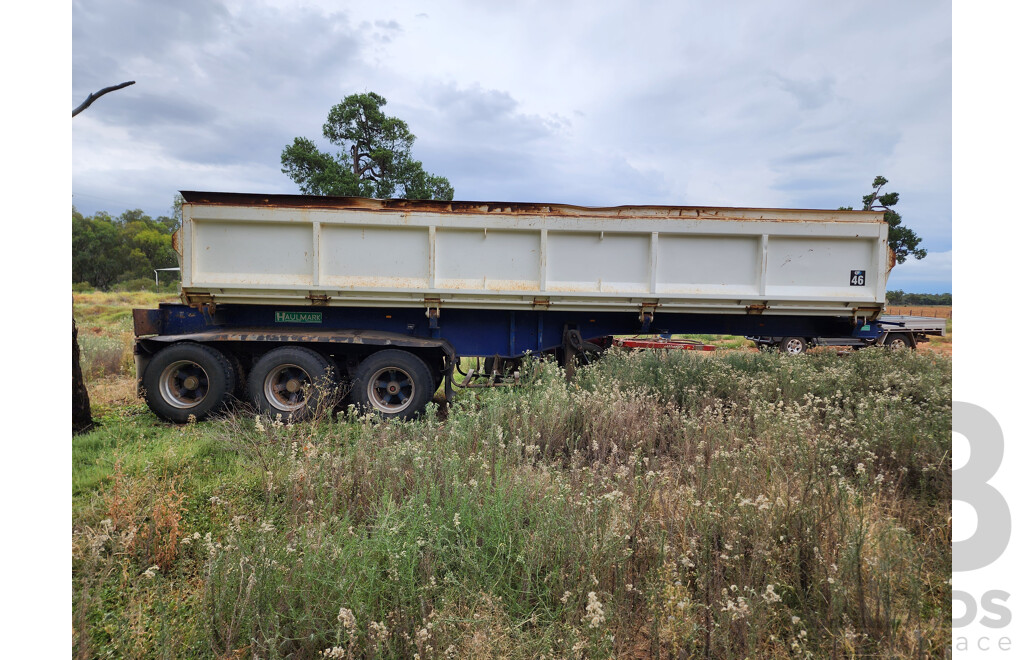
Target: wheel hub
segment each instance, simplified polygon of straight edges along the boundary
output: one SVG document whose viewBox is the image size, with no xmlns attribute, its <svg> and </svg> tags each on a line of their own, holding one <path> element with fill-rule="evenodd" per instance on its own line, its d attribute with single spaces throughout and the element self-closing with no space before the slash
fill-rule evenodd
<svg viewBox="0 0 1024 660">
<path fill-rule="evenodd" d="M 187 409 L 196 407 L 204 400 L 210 389 L 210 380 L 208 375 L 201 365 L 191 360 L 179 360 L 167 366 L 161 373 L 158 383 L 161 398 L 170 405 L 179 409 Z"/>
<path fill-rule="evenodd" d="M 411 405 L 416 391 L 416 386 L 409 373 L 399 367 L 385 367 L 375 372 L 369 380 L 367 387 L 368 398 L 373 406 L 380 411 L 391 413 L 401 412 Z"/>
<path fill-rule="evenodd" d="M 264 394 L 269 402 L 277 408 L 288 411 L 297 411 L 306 405 L 306 388 L 311 385 L 311 379 L 306 371 L 301 367 L 295 364 L 286 363 L 277 366 L 268 373 L 264 381 Z"/>
</svg>

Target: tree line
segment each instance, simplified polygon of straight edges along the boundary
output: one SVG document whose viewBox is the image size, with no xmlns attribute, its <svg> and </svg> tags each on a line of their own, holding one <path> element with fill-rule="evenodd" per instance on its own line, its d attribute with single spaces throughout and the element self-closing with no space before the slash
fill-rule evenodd
<svg viewBox="0 0 1024 660">
<path fill-rule="evenodd" d="M 127 210 L 116 217 L 102 211 L 86 217 L 72 206 L 72 283 L 79 288 L 94 288 L 106 290 L 117 287 L 136 289 L 146 288 L 154 284 L 154 269 L 178 267 L 178 258 L 172 246 L 172 235 L 179 225 L 178 217 L 160 216 L 154 219 L 139 209 Z M 161 284 L 165 279 L 169 283 L 180 279 L 177 272 L 160 273 Z"/>
<path fill-rule="evenodd" d="M 895 306 L 921 306 L 925 305 L 952 306 L 952 293 L 933 294 L 919 293 L 907 293 L 898 289 L 893 291 L 888 291 L 886 295 L 887 304 Z"/>
</svg>

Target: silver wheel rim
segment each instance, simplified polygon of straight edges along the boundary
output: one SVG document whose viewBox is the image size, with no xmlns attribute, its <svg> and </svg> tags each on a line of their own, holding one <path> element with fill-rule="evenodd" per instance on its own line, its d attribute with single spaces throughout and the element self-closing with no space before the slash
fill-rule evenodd
<svg viewBox="0 0 1024 660">
<path fill-rule="evenodd" d="M 385 367 L 376 371 L 367 382 L 367 391 L 368 399 L 376 410 L 388 413 L 396 413 L 404 411 L 411 405 L 416 391 L 416 386 L 410 374 L 404 370 L 396 367 Z"/>
<path fill-rule="evenodd" d="M 180 409 L 194 408 L 203 402 L 209 393 L 210 387 L 209 377 L 206 371 L 198 363 L 188 360 L 179 360 L 168 365 L 161 373 L 159 381 L 159 388 L 162 399 L 173 407 Z"/>
<path fill-rule="evenodd" d="M 290 412 L 300 409 L 306 405 L 306 396 L 311 380 L 307 372 L 296 364 L 280 364 L 269 372 L 264 380 L 264 394 L 267 400 L 274 408 Z"/>
<path fill-rule="evenodd" d="M 894 338 L 890 343 L 890 348 L 896 350 L 906 348 L 906 341 L 901 338 Z"/>
<path fill-rule="evenodd" d="M 799 354 L 803 352 L 802 342 L 797 339 L 791 339 L 786 345 L 786 351 L 791 354 Z"/>
</svg>

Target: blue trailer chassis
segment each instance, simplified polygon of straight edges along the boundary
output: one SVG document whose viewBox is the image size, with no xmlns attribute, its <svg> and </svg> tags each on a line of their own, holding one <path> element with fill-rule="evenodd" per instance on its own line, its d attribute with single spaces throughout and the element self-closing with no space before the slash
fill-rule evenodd
<svg viewBox="0 0 1024 660">
<path fill-rule="evenodd" d="M 204 418 L 225 408 L 234 400 L 247 400 L 263 412 L 296 420 L 315 413 L 323 395 L 334 405 L 334 396 L 314 387 L 318 383 L 349 384 L 352 403 L 392 417 L 412 417 L 422 410 L 443 382 L 446 399 L 450 401 L 455 387 L 475 387 L 472 372 L 459 384 L 454 377 L 460 355 L 495 358 L 485 365 L 489 386 L 499 384 L 507 363 L 529 353 L 554 353 L 571 377 L 577 357 L 605 348 L 614 335 L 712 333 L 742 335 L 801 334 L 815 336 L 850 334 L 875 337 L 880 331 L 877 321 L 854 325 L 848 317 L 779 316 L 756 314 L 665 314 L 646 306 L 643 313 L 481 309 L 332 307 L 328 306 L 203 305 L 161 304 L 157 310 L 134 310 L 135 352 L 139 391 L 156 414 L 174 423 Z"/>
<path fill-rule="evenodd" d="M 539 310 L 439 309 L 435 315 L 422 308 L 299 307 L 252 305 L 225 305 L 198 309 L 180 304 L 161 304 L 157 310 L 136 310 L 136 334 L 143 339 L 147 336 L 183 339 L 202 333 L 246 331 L 245 340 L 252 341 L 266 335 L 295 334 L 313 331 L 322 336 L 335 332 L 365 331 L 391 334 L 412 339 L 447 341 L 459 356 L 495 356 L 517 358 L 529 352 L 538 353 L 552 351 L 562 346 L 566 328 L 577 330 L 584 341 L 614 335 L 659 334 L 699 334 L 837 336 L 877 337 L 882 330 L 876 321 L 853 324 L 849 317 L 817 316 L 785 316 L 754 314 L 688 314 L 656 312 L 646 317 L 626 312 L 587 312 Z"/>
</svg>

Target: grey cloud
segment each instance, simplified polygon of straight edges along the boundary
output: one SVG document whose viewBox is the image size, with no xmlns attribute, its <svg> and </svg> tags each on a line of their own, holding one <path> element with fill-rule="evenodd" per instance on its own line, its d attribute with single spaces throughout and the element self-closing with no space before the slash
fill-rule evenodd
<svg viewBox="0 0 1024 660">
<path fill-rule="evenodd" d="M 235 87 L 240 83 L 264 93 L 286 94 L 314 84 L 322 84 L 358 59 L 364 36 L 357 30 L 350 26 L 344 14 L 323 14 L 310 10 L 281 11 L 273 9 L 259 19 L 233 30 L 234 34 L 228 43 L 206 43 L 202 69 L 208 78 Z"/>
<path fill-rule="evenodd" d="M 116 43 L 110 54 L 97 59 L 83 54 L 77 57 L 76 85 L 83 90 L 93 88 L 100 79 L 108 81 L 133 74 L 132 63 L 146 71 L 137 77 L 137 85 L 102 101 L 103 111 L 90 114 L 94 121 L 124 128 L 136 139 L 158 142 L 168 155 L 193 163 L 277 163 L 282 149 L 299 131 L 294 118 L 305 111 L 307 99 L 329 93 L 358 59 L 362 38 L 343 15 L 325 15 L 312 10 L 281 11 L 273 8 L 247 12 L 244 17 L 233 18 L 219 5 L 209 5 L 206 15 L 199 16 L 197 7 L 187 4 L 173 11 L 161 7 L 151 13 L 127 12 L 124 26 L 116 18 L 105 24 L 84 8 L 76 15 L 77 53 L 103 49 L 109 39 Z M 122 6 L 115 2 L 107 13 L 117 17 Z M 117 38 L 125 30 L 136 35 L 126 40 Z M 151 37 L 152 48 L 143 48 L 140 41 Z"/>
<path fill-rule="evenodd" d="M 821 165 L 823 161 L 827 161 L 842 158 L 849 156 L 849 152 L 844 150 L 832 149 L 817 149 L 792 153 L 776 158 L 773 162 L 778 165 L 803 164 L 810 164 Z"/>
<path fill-rule="evenodd" d="M 73 3 L 72 11 L 73 88 L 76 96 L 81 96 L 96 88 L 112 84 L 111 78 L 130 79 L 147 62 L 158 63 L 172 57 L 174 50 L 183 44 L 218 38 L 229 15 L 222 3 L 205 0 L 184 0 L 171 3 L 124 0 L 111 0 L 107 2 L 87 2 L 83 0 Z"/>
<path fill-rule="evenodd" d="M 777 73 L 772 74 L 780 88 L 795 98 L 801 110 L 814 110 L 820 108 L 835 99 L 835 79 L 831 76 L 824 76 L 815 80 L 799 80 L 787 77 Z"/>
<path fill-rule="evenodd" d="M 128 98 L 122 96 L 118 98 L 119 103 L 104 106 L 101 122 L 125 127 L 162 128 L 178 125 L 187 126 L 201 126 L 215 120 L 220 113 L 210 104 L 191 100 L 187 95 L 149 92 L 140 90 Z"/>
<path fill-rule="evenodd" d="M 167 154 L 182 161 L 205 164 L 252 166 L 279 165 L 281 151 L 296 136 L 285 128 L 245 120 L 218 126 L 214 131 L 207 127 L 181 127 L 165 136 Z"/>
<path fill-rule="evenodd" d="M 508 92 L 484 89 L 478 85 L 460 88 L 452 84 L 424 88 L 423 94 L 431 110 L 433 129 L 460 142 L 494 142 L 516 144 L 550 137 L 570 124 L 569 120 L 558 116 L 543 117 L 519 112 L 519 104 Z"/>
</svg>

